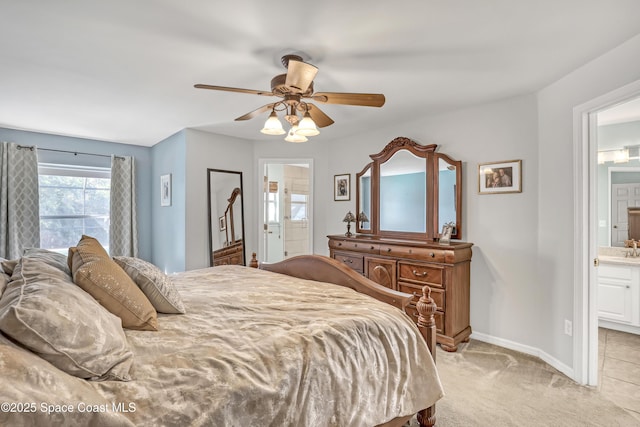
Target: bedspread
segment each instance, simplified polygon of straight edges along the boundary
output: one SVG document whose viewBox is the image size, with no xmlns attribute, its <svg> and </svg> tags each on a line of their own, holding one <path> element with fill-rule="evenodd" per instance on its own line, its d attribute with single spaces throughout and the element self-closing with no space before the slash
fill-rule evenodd
<svg viewBox="0 0 640 427">
<path fill-rule="evenodd" d="M 57 389 L 56 399 L 64 401 L 61 391 L 69 392 L 68 401 L 77 402 L 84 389 L 97 404 L 102 401 L 108 406 L 108 420 L 112 425 L 159 426 L 373 426 L 397 417 L 412 414 L 434 403 L 444 395 L 432 358 L 414 323 L 396 308 L 341 286 L 298 279 L 270 272 L 238 266 L 221 266 L 172 275 L 184 302 L 187 314 L 158 314 L 158 332 L 126 330 L 127 339 L 135 355 L 130 381 L 87 382 L 63 373 L 47 385 L 40 380 L 33 387 Z M 13 398 L 30 399 L 28 386 L 22 395 Z M 66 385 L 51 386 L 58 381 Z"/>
</svg>

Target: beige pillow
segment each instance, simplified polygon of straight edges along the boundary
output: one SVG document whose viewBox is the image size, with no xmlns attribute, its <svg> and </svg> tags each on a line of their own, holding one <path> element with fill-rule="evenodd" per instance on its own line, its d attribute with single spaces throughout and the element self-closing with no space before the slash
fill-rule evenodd
<svg viewBox="0 0 640 427">
<path fill-rule="evenodd" d="M 133 427 L 133 423 L 127 420 L 123 414 L 111 411 L 81 411 L 77 409 L 101 406 L 112 409 L 112 399 L 102 396 L 94 387 L 92 383 L 67 374 L 28 350 L 11 341 L 0 333 L 0 359 L 2 363 L 2 381 L 6 386 L 0 387 L 0 402 L 18 404 L 22 411 L 18 412 L 4 411 L 0 410 L 0 426 L 42 426 L 63 425 L 68 426 Z M 41 405 L 54 409 L 72 404 L 73 412 L 63 412 L 59 410 L 52 413 L 41 409 Z"/>
<path fill-rule="evenodd" d="M 91 295 L 108 310 L 122 319 L 122 326 L 129 329 L 146 330 L 158 330 L 157 312 L 144 294 L 122 268 L 115 263 L 96 239 L 83 235 L 77 246 L 69 249 L 69 260 L 74 282 Z"/>
<path fill-rule="evenodd" d="M 6 274 L 10 276 L 12 275 L 13 271 L 19 260 L 19 259 L 10 260 L 2 259 L 0 262 L 0 266 L 1 266 L 5 274 Z"/>
<path fill-rule="evenodd" d="M 2 272 L 0 274 L 0 298 L 1 298 L 7 285 L 9 280 L 9 276 L 6 274 Z"/>
<path fill-rule="evenodd" d="M 113 259 L 134 281 L 147 297 L 157 311 L 162 313 L 179 314 L 184 314 L 185 310 L 183 302 L 177 290 L 169 277 L 156 266 L 142 259 L 131 257 L 116 256 Z"/>
<path fill-rule="evenodd" d="M 119 319 L 100 306 L 91 296 L 75 285 L 67 274 L 41 260 L 22 258 L 15 268 L 11 279 L 0 301 L 0 330 L 5 334 L 63 371 L 80 378 L 130 380 L 129 373 L 133 360 L 133 354 L 130 350 Z"/>
<path fill-rule="evenodd" d="M 67 264 L 67 256 L 63 254 L 49 250 L 45 249 L 37 248 L 26 248 L 23 253 L 23 257 L 41 260 L 46 263 L 61 270 L 71 276 L 70 270 Z"/>
</svg>

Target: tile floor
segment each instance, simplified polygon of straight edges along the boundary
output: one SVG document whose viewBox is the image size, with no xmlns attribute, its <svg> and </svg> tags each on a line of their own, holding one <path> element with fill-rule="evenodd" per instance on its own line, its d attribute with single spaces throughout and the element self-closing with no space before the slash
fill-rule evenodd
<svg viewBox="0 0 640 427">
<path fill-rule="evenodd" d="M 640 335 L 636 335 L 603 328 L 599 328 L 599 389 L 603 396 L 614 402 L 618 406 L 624 408 L 634 415 L 640 421 Z"/>
</svg>

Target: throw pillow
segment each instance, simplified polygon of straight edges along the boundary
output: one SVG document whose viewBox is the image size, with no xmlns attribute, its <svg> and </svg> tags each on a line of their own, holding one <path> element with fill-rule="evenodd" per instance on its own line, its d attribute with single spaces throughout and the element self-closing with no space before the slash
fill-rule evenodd
<svg viewBox="0 0 640 427">
<path fill-rule="evenodd" d="M 91 296 L 75 285 L 67 274 L 41 260 L 23 257 L 16 266 L 10 282 L 0 300 L 0 330 L 5 334 L 63 371 L 80 378 L 122 380 L 130 380 L 129 373 L 133 360 L 133 354 L 130 350 L 119 319 L 100 306 Z"/>
<path fill-rule="evenodd" d="M 77 246 L 69 249 L 69 258 L 74 282 L 93 297 L 108 310 L 122 319 L 122 326 L 129 329 L 146 330 L 158 330 L 157 313 L 153 306 L 144 294 L 122 268 L 115 263 L 96 239 L 83 235 Z"/>
<path fill-rule="evenodd" d="M 156 266 L 144 260 L 133 257 L 116 256 L 113 259 L 131 278 L 136 283 L 152 304 L 157 312 L 175 314 L 184 314 L 185 310 L 183 302 L 177 290 L 169 277 Z"/>
</svg>

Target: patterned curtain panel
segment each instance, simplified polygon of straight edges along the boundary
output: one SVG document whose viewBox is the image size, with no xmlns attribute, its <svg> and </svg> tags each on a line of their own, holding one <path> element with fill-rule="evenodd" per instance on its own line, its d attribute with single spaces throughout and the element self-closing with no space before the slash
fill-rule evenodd
<svg viewBox="0 0 640 427">
<path fill-rule="evenodd" d="M 40 247 L 40 241 L 38 175 L 38 169 L 37 152 L 35 147 L 22 147 L 15 143 L 1 142 L 0 147 L 0 257 L 8 259 L 15 259 L 21 257 L 25 248 Z"/>
<path fill-rule="evenodd" d="M 111 163 L 111 181 L 110 214 L 109 251 L 111 256 L 121 256 L 138 257 L 138 249 L 136 203 L 135 178 L 135 163 L 133 158 L 128 156 L 112 156 Z"/>
</svg>

